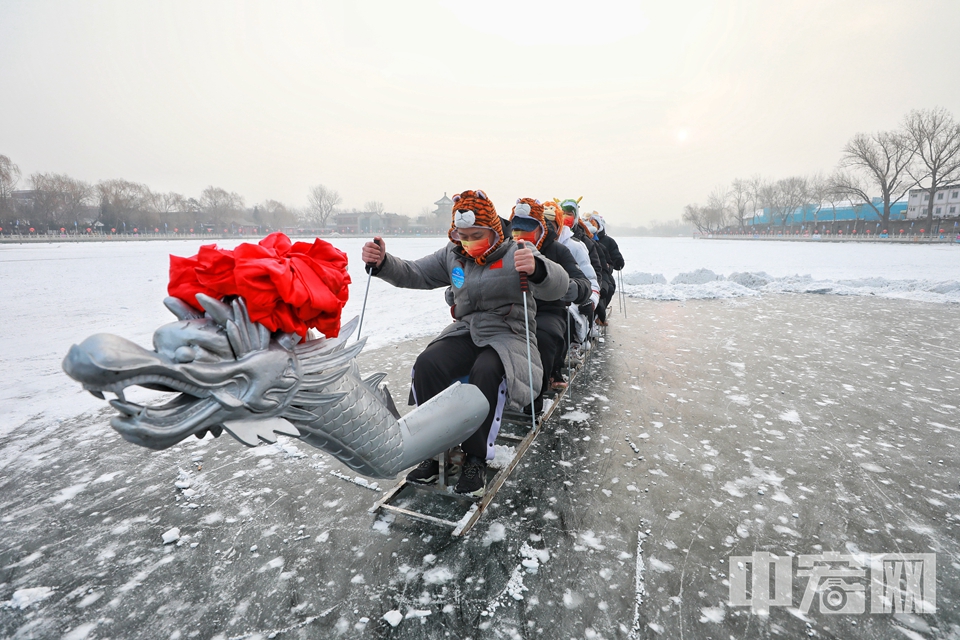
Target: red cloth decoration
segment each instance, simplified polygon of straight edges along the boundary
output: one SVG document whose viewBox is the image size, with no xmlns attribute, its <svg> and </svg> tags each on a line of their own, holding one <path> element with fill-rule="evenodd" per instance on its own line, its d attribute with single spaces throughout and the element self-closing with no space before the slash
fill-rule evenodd
<svg viewBox="0 0 960 640">
<path fill-rule="evenodd" d="M 315 328 L 329 338 L 339 334 L 341 310 L 348 300 L 348 286 L 351 282 L 347 269 L 347 255 L 326 242 L 317 238 L 312 244 L 304 242 L 293 243 L 285 234 L 276 231 L 256 244 L 242 243 L 233 250 L 220 249 L 213 245 L 203 245 L 196 256 L 185 258 L 171 255 L 168 293 L 201 311 L 195 294 L 202 293 L 218 299 L 228 296 L 241 296 L 245 299 L 251 320 L 262 324 L 270 330 L 296 333 L 305 338 L 308 328 Z"/>
</svg>

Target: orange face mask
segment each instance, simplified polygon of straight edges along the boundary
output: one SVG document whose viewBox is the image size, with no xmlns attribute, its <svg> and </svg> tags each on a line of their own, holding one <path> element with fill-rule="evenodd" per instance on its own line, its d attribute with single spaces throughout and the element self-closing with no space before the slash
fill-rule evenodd
<svg viewBox="0 0 960 640">
<path fill-rule="evenodd" d="M 514 229 L 512 232 L 513 239 L 519 242 L 519 241 L 528 242 L 532 244 L 532 245 L 536 245 L 537 241 L 537 230 L 523 231 Z"/>
<path fill-rule="evenodd" d="M 477 258 L 485 254 L 490 249 L 491 245 L 489 238 L 483 238 L 475 241 L 461 240 L 461 245 L 466 253 L 472 257 Z"/>
</svg>

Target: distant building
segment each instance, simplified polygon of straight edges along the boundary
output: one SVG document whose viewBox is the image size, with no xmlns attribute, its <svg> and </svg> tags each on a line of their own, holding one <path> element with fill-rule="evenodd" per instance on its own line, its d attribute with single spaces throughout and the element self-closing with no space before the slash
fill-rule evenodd
<svg viewBox="0 0 960 640">
<path fill-rule="evenodd" d="M 933 218 L 950 218 L 960 216 L 960 184 L 954 184 L 939 188 L 934 196 L 933 213 Z M 930 210 L 929 190 L 919 189 L 910 189 L 907 207 L 907 219 L 927 218 Z"/>
<path fill-rule="evenodd" d="M 842 221 L 846 222 L 855 221 L 879 221 L 879 216 L 869 204 L 862 202 L 843 201 L 831 204 L 827 203 L 817 212 L 816 206 L 809 204 L 787 216 L 786 225 L 813 225 L 815 214 L 817 225 L 825 224 Z M 780 224 L 780 219 L 773 220 L 769 207 L 756 211 L 752 219 L 747 220 L 747 225 L 757 225 Z M 890 204 L 890 220 L 903 220 L 907 211 L 907 203 L 902 201 Z M 879 211 L 883 209 L 882 200 L 878 198 L 873 198 L 872 203 Z"/>
<path fill-rule="evenodd" d="M 432 213 L 442 219 L 450 218 L 452 212 L 453 202 L 450 198 L 448 198 L 445 191 L 442 198 L 434 203 L 437 208 Z"/>
</svg>

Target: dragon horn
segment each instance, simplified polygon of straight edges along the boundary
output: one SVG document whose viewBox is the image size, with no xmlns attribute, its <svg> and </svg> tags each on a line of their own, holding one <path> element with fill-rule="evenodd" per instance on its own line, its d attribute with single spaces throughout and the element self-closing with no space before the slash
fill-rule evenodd
<svg viewBox="0 0 960 640">
<path fill-rule="evenodd" d="M 226 327 L 227 320 L 233 320 L 233 314 L 230 306 L 216 299 L 201 293 L 197 293 L 196 296 L 197 301 L 207 313 L 211 317 L 220 325 Z"/>
<path fill-rule="evenodd" d="M 578 205 L 580 203 L 583 197 L 584 196 L 580 196 L 576 201 Z"/>
<path fill-rule="evenodd" d="M 171 297 L 166 297 L 163 302 L 166 308 L 180 320 L 188 320 L 203 317 L 196 310 L 179 298 Z"/>
</svg>

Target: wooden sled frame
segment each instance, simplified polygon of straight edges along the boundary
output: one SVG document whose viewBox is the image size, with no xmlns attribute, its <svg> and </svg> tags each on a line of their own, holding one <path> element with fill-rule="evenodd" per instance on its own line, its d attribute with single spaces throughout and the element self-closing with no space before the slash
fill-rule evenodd
<svg viewBox="0 0 960 640">
<path fill-rule="evenodd" d="M 502 418 L 503 426 L 525 427 L 529 430 L 522 436 L 504 432 L 502 426 L 495 441 L 517 446 L 510 463 L 497 470 L 488 483 L 484 496 L 479 499 L 455 493 L 449 485 L 446 472 L 448 463 L 446 454 L 439 455 L 440 475 L 436 483 L 424 485 L 408 482 L 405 476 L 369 508 L 370 514 L 383 511 L 450 528 L 453 536 L 464 536 L 473 528 L 535 439 L 546 422 L 550 420 L 571 389 L 576 378 L 583 369 L 589 356 L 602 339 L 590 338 L 590 347 L 584 354 L 584 361 L 575 368 L 568 367 L 568 385 L 555 394 L 549 407 L 540 415 L 535 427 L 531 427 L 531 415 L 512 411 L 504 411 Z M 418 492 L 433 494 L 441 498 L 471 505 L 458 522 L 399 506 L 395 503 L 403 490 L 408 487 Z"/>
</svg>

